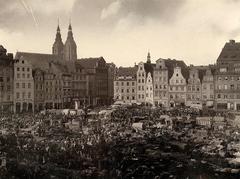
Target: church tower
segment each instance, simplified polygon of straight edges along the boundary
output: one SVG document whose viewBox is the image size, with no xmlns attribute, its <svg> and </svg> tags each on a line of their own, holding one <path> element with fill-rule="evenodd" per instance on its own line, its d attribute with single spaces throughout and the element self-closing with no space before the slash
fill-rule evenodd
<svg viewBox="0 0 240 179">
<path fill-rule="evenodd" d="M 72 61 L 72 62 L 76 60 L 77 60 L 77 47 L 73 37 L 72 28 L 71 24 L 70 22 L 68 30 L 68 34 L 67 39 L 64 46 L 64 59 L 67 61 Z"/>
<path fill-rule="evenodd" d="M 62 41 L 60 29 L 59 24 L 58 24 L 56 36 L 55 41 L 52 48 L 52 54 L 57 55 L 62 59 L 63 57 L 63 53 L 64 45 Z"/>
<path fill-rule="evenodd" d="M 151 57 L 150 52 L 148 52 L 147 59 L 147 63 L 151 63 Z"/>
</svg>

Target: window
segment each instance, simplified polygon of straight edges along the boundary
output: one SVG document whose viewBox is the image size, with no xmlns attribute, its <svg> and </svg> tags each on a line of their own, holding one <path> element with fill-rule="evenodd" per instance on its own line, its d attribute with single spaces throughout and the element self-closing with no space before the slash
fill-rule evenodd
<svg viewBox="0 0 240 179">
<path fill-rule="evenodd" d="M 127 89 L 127 93 L 129 93 L 129 89 Z"/>
<path fill-rule="evenodd" d="M 20 74 L 18 72 L 17 77 L 18 78 L 20 78 Z"/>
<path fill-rule="evenodd" d="M 17 71 L 20 71 L 20 69 L 21 68 L 17 67 Z"/>
<path fill-rule="evenodd" d="M 25 88 L 25 83 L 22 83 L 22 88 Z"/>
<path fill-rule="evenodd" d="M 30 74 L 27 74 L 27 78 L 30 78 Z"/>
<path fill-rule="evenodd" d="M 120 85 L 118 84 L 120 83 L 116 82 L 116 86 Z"/>
<path fill-rule="evenodd" d="M 27 69 L 28 73 L 30 70 L 28 67 Z"/>
<path fill-rule="evenodd" d="M 25 74 L 23 72 L 22 77 L 23 78 L 25 78 Z"/>
<path fill-rule="evenodd" d="M 19 86 L 19 83 L 16 83 L 16 87 L 18 90 Z"/>
<path fill-rule="evenodd" d="M 0 82 L 3 82 L 3 77 L 0 77 Z"/>
<path fill-rule="evenodd" d="M 135 91 L 135 89 L 132 89 L 132 93 L 136 92 Z"/>
<path fill-rule="evenodd" d="M 210 84 L 210 88 L 212 91 L 213 87 L 213 84 Z"/>
<path fill-rule="evenodd" d="M 142 83 L 144 83 L 144 79 L 142 79 Z"/>
<path fill-rule="evenodd" d="M 25 71 L 25 68 L 23 66 L 22 71 Z"/>
<path fill-rule="evenodd" d="M 19 92 L 16 93 L 16 98 L 19 99 L 20 95 L 19 96 Z"/>
<path fill-rule="evenodd" d="M 31 88 L 31 83 L 28 83 L 28 88 Z"/>
<path fill-rule="evenodd" d="M 124 89 L 122 89 L 121 92 L 124 93 Z"/>
<path fill-rule="evenodd" d="M 132 100 L 135 100 L 135 96 L 132 96 Z"/>
<path fill-rule="evenodd" d="M 225 83 L 224 88 L 226 91 L 228 88 L 228 87 Z"/>
<path fill-rule="evenodd" d="M 129 82 L 127 82 L 127 86 L 129 86 Z"/>
<path fill-rule="evenodd" d="M 135 84 L 135 82 L 132 82 L 132 86 L 136 85 Z"/>
<path fill-rule="evenodd" d="M 25 96 L 25 92 L 22 93 L 22 97 L 24 100 Z"/>
<path fill-rule="evenodd" d="M 30 100 L 31 96 L 31 92 L 28 93 L 28 97 Z"/>
</svg>

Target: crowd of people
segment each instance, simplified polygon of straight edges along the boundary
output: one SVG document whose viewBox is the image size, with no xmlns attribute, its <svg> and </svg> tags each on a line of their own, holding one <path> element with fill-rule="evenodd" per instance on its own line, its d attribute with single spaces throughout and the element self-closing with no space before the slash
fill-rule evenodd
<svg viewBox="0 0 240 179">
<path fill-rule="evenodd" d="M 168 143 L 170 139 L 174 139 L 174 131 L 163 128 L 156 130 L 157 119 L 164 115 L 170 116 L 176 120 L 182 119 L 187 120 L 192 119 L 201 114 L 198 110 L 186 108 L 182 108 L 171 110 L 154 109 L 145 107 L 120 107 L 111 111 L 111 115 L 106 118 L 96 116 L 94 121 L 90 123 L 87 114 L 81 116 L 49 113 L 43 114 L 35 114 L 9 115 L 1 116 L 0 125 L 0 148 L 1 156 L 6 158 L 6 164 L 2 161 L 2 167 L 1 178 L 80 178 L 84 177 L 115 178 L 124 178 L 129 172 L 121 166 L 121 161 L 130 162 L 136 159 L 138 154 L 133 149 L 137 141 L 143 141 L 150 138 L 155 139 L 160 137 L 162 142 L 164 138 Z M 136 131 L 132 126 L 134 122 L 146 121 L 148 125 L 146 130 Z M 160 176 L 156 169 L 150 173 L 145 172 L 145 175 L 149 175 L 153 178 Z M 125 154 L 132 157 L 131 161 L 121 158 Z M 75 120 L 79 123 L 77 129 L 71 127 Z M 135 176 L 131 173 L 131 177 Z M 82 121 L 88 121 L 83 123 Z"/>
</svg>

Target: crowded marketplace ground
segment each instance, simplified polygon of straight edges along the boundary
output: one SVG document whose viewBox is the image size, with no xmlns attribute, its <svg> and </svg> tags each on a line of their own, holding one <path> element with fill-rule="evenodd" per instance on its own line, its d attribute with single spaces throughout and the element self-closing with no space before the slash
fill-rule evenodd
<svg viewBox="0 0 240 179">
<path fill-rule="evenodd" d="M 217 178 L 238 178 L 240 174 L 240 147 L 238 123 L 237 115 L 229 113 L 217 114 L 213 111 L 202 112 L 195 109 L 183 108 L 169 110 L 149 108 L 141 106 L 126 106 L 115 105 L 101 109 L 87 110 L 57 110 L 43 111 L 35 115 L 26 114 L 16 115 L 2 114 L 0 124 L 1 124 L 0 147 L 1 167 L 0 178 L 37 178 L 41 179 L 60 178 L 78 179 L 89 178 L 151 178 L 155 179 L 162 178 L 204 178 L 208 179 Z"/>
</svg>

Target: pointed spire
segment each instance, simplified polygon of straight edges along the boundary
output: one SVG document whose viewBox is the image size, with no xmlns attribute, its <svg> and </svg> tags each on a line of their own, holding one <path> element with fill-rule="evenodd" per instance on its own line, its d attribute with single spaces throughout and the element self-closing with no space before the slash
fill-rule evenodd
<svg viewBox="0 0 240 179">
<path fill-rule="evenodd" d="M 147 63 L 151 63 L 151 56 L 149 51 L 148 49 L 147 62 Z"/>
<path fill-rule="evenodd" d="M 60 30 L 59 23 L 59 18 L 58 20 L 57 31 L 54 44 L 53 43 L 52 52 L 53 54 L 58 55 L 61 57 L 62 57 L 63 53 L 63 44 Z"/>
<path fill-rule="evenodd" d="M 71 31 L 72 31 L 71 21 L 71 17 L 69 20 L 69 26 L 68 30 Z"/>
<path fill-rule="evenodd" d="M 59 17 L 58 20 L 57 32 L 61 33 L 60 32 L 59 21 Z"/>
</svg>

